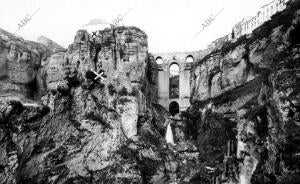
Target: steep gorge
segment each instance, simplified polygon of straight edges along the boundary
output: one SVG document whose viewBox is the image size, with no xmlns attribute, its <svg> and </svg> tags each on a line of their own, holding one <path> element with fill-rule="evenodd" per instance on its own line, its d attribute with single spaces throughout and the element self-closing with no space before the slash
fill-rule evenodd
<svg viewBox="0 0 300 184">
<path fill-rule="evenodd" d="M 173 116 L 157 103 L 157 67 L 153 57 L 148 51 L 147 35 L 141 30 L 135 27 L 119 27 L 97 31 L 91 35 L 86 30 L 79 30 L 76 34 L 74 41 L 67 49 L 53 49 L 41 44 L 22 40 L 5 31 L 0 32 L 0 183 L 20 184 L 33 183 L 162 183 L 271 183 L 300 183 L 300 149 L 299 145 L 300 135 L 300 105 L 299 83 L 300 53 L 300 1 L 290 1 L 285 10 L 273 16 L 271 20 L 262 25 L 249 36 L 244 36 L 235 42 L 226 44 L 220 49 L 214 51 L 195 63 L 193 67 L 191 105 L 188 110 Z M 176 145 L 167 144 L 164 138 L 168 124 L 171 124 Z"/>
</svg>

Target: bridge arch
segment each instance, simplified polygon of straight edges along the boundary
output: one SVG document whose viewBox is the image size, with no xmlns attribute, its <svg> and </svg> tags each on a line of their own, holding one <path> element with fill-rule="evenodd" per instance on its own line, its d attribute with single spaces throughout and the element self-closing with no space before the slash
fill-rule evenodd
<svg viewBox="0 0 300 184">
<path fill-rule="evenodd" d="M 179 106 L 178 102 L 174 101 L 172 101 L 169 105 L 169 111 L 171 114 L 173 116 L 179 113 L 179 111 L 180 113 Z"/>
<path fill-rule="evenodd" d="M 179 63 L 174 62 L 169 65 L 169 96 L 171 99 L 178 98 L 179 98 L 179 80 L 180 68 L 178 64 Z"/>
</svg>

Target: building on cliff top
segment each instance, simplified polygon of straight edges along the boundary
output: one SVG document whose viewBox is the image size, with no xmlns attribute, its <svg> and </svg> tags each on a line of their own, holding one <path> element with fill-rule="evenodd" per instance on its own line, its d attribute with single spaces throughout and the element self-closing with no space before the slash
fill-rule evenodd
<svg viewBox="0 0 300 184">
<path fill-rule="evenodd" d="M 232 28 L 232 33 L 229 33 L 229 34 L 217 39 L 214 41 L 209 45 L 208 44 L 208 49 L 212 50 L 220 48 L 225 42 L 237 40 L 237 39 L 246 34 L 251 34 L 252 31 L 263 24 L 265 22 L 269 20 L 275 14 L 285 9 L 286 8 L 286 4 L 288 0 L 273 0 L 273 1 L 269 3 L 262 6 L 254 17 L 245 17 Z"/>
</svg>

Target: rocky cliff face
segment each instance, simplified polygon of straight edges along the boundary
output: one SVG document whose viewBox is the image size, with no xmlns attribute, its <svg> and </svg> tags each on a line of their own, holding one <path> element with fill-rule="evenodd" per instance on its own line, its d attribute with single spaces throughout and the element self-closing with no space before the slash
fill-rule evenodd
<svg viewBox="0 0 300 184">
<path fill-rule="evenodd" d="M 65 50 L 64 48 L 55 42 L 44 36 L 41 36 L 37 38 L 37 42 L 42 44 L 46 46 L 48 47 L 46 48 L 53 50 L 51 51 L 56 52 Z"/>
<path fill-rule="evenodd" d="M 213 154 L 203 154 L 203 165 L 214 166 L 212 170 L 208 170 L 202 175 L 213 173 L 215 182 L 230 183 L 299 183 L 299 156 L 300 148 L 297 144 L 299 140 L 299 104 L 300 100 L 299 91 L 300 82 L 299 73 L 300 48 L 299 50 L 300 6 L 299 1 L 291 1 L 285 10 L 273 16 L 271 20 L 267 22 L 257 29 L 249 36 L 244 36 L 234 43 L 227 43 L 220 49 L 215 51 L 208 55 L 195 66 L 192 80 L 193 90 L 191 99 L 192 105 L 187 115 L 198 127 L 198 131 L 194 132 L 199 147 Z M 208 182 L 213 182 L 207 177 Z M 221 169 L 221 173 L 216 171 Z"/>
<path fill-rule="evenodd" d="M 13 35 L 1 29 L 0 32 L 0 99 L 16 99 L 26 101 L 32 100 L 37 93 L 37 89 L 35 85 L 35 81 L 38 70 L 41 64 L 41 59 L 47 57 L 53 52 L 46 47 L 40 44 L 24 40 Z"/>
<path fill-rule="evenodd" d="M 143 31 L 135 27 L 119 27 L 97 31 L 91 35 L 84 30 L 79 30 L 67 50 L 54 50 L 50 47 L 16 38 L 11 34 L 1 30 L 0 41 L 0 183 L 20 184 L 35 183 L 59 184 L 66 183 L 226 183 L 256 183 L 299 183 L 299 138 L 300 114 L 299 103 L 299 60 L 300 1 L 291 1 L 286 10 L 275 15 L 271 20 L 255 30 L 251 36 L 245 36 L 233 43 L 227 43 L 220 49 L 209 54 L 193 66 L 191 106 L 188 110 L 172 117 L 164 108 L 157 104 L 157 67 L 152 55 L 148 53 L 147 36 Z M 175 145 L 167 144 L 164 138 L 168 124 L 171 125 Z"/>
<path fill-rule="evenodd" d="M 155 101 L 155 73 L 150 69 L 155 67 L 155 62 L 149 57 L 147 47 L 147 37 L 144 32 L 134 27 L 120 27 L 113 29 L 107 29 L 92 35 L 83 30 L 78 31 L 73 42 L 66 51 L 60 51 L 47 55 L 47 47 L 34 43 L 24 43 L 33 58 L 26 63 L 22 56 L 17 60 L 16 48 L 10 45 L 2 51 L 1 66 L 1 94 L 6 98 L 1 98 L 0 111 L 0 183 L 136 183 L 149 182 L 159 166 L 164 168 L 164 155 L 158 155 L 160 149 L 166 149 L 162 134 L 158 130 L 163 131 L 163 124 L 169 114 L 162 108 L 157 105 L 152 105 Z M 1 46 L 14 39 L 13 35 L 9 35 L 1 40 Z M 27 67 L 20 67 L 22 71 L 17 70 L 10 65 L 31 64 Z M 36 86 L 35 91 L 31 91 L 32 85 Z M 25 95 L 26 90 L 30 91 L 29 95 Z"/>
</svg>

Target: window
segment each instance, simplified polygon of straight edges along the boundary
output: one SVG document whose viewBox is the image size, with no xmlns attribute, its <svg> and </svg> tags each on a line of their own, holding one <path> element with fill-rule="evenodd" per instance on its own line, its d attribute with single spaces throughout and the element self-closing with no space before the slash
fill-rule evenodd
<svg viewBox="0 0 300 184">
<path fill-rule="evenodd" d="M 193 63 L 194 61 L 194 59 L 192 55 L 188 55 L 190 56 L 187 56 L 186 61 L 188 63 Z"/>
<path fill-rule="evenodd" d="M 179 98 L 179 65 L 176 63 L 174 63 L 170 65 L 169 72 L 170 76 L 169 81 L 170 85 L 169 83 L 169 94 L 170 98 Z"/>
<path fill-rule="evenodd" d="M 156 63 L 160 65 L 161 64 L 163 64 L 163 61 L 161 57 L 160 56 L 156 58 Z"/>
</svg>

